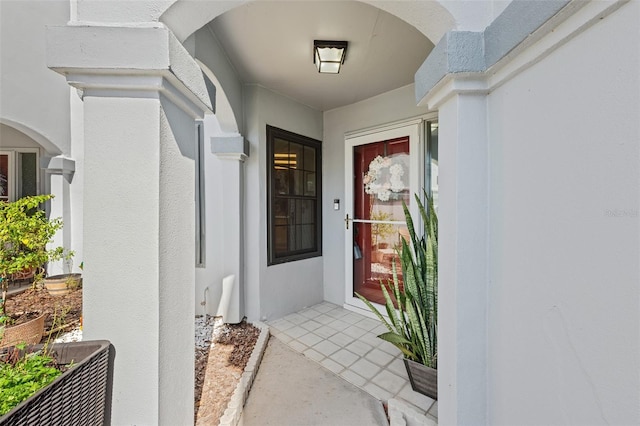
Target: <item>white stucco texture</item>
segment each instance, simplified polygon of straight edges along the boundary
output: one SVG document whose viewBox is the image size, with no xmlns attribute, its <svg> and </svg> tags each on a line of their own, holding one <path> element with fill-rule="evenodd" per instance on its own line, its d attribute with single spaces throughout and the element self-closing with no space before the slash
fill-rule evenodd
<svg viewBox="0 0 640 426">
<path fill-rule="evenodd" d="M 153 91 L 158 89 L 159 83 L 149 83 L 148 77 L 144 83 L 136 83 L 136 79 L 141 80 L 152 75 L 162 76 L 178 90 L 163 85 L 165 96 L 171 96 L 173 101 L 187 104 L 194 103 L 193 109 L 211 110 L 212 106 L 200 68 L 188 52 L 168 29 L 163 24 L 156 24 L 148 27 L 79 26 L 50 27 L 47 31 L 47 66 L 66 76 L 71 86 L 87 89 L 100 90 L 129 89 L 131 85 L 139 84 L 138 90 Z M 129 76 L 128 80 L 120 79 L 120 75 Z M 128 49 L 119 49 L 123 44 Z"/>
<path fill-rule="evenodd" d="M 63 153 L 68 155 L 70 151 L 70 122 L 68 96 L 69 88 L 63 77 L 47 69 L 45 50 L 45 33 L 47 25 L 64 25 L 69 19 L 69 1 L 63 0 L 31 1 L 28 8 L 20 1 L 0 1 L 0 122 L 15 128 L 33 139 L 52 155 Z M 4 141 L 0 141 L 0 146 L 6 146 Z"/>
<path fill-rule="evenodd" d="M 246 178 L 245 183 L 245 218 L 246 222 L 245 235 L 245 297 L 247 309 L 248 319 L 275 319 L 308 306 L 319 303 L 323 300 L 323 259 L 319 257 L 267 267 L 267 237 L 266 126 L 269 125 L 322 141 L 322 113 L 297 103 L 259 86 L 245 86 L 245 108 L 247 132 L 246 137 L 251 144 L 251 155 L 245 163 Z M 323 204 L 332 201 L 323 199 Z"/>
<path fill-rule="evenodd" d="M 194 382 L 194 314 L 195 250 L 194 246 L 195 228 L 195 164 L 196 150 L 193 118 L 167 100 L 161 98 L 160 135 L 159 200 L 161 208 L 159 212 L 159 283 L 159 331 L 159 418 L 161 424 L 185 424 L 193 418 Z"/>
<path fill-rule="evenodd" d="M 439 231 L 438 264 L 439 285 L 438 298 L 438 388 L 438 419 L 444 424 L 486 424 L 487 332 L 487 226 L 488 219 L 487 186 L 488 163 L 487 156 L 487 111 L 485 95 L 472 93 L 462 93 L 451 97 L 439 107 L 438 173 L 439 191 L 438 209 Z"/>
<path fill-rule="evenodd" d="M 639 221 L 640 85 L 639 2 L 630 2 L 491 94 L 488 101 L 490 116 L 490 249 L 488 411 L 488 424 L 504 425 L 511 424 L 640 424 L 640 376 L 640 315 L 638 310 L 640 273 Z"/>
<path fill-rule="evenodd" d="M 86 96 L 84 102 L 85 134 L 85 174 L 84 218 L 85 230 L 84 251 L 85 259 L 84 279 L 85 339 L 109 339 L 116 348 L 113 397 L 113 424 L 183 424 L 193 419 L 194 219 L 194 124 L 192 119 L 174 105 L 156 98 L 102 97 Z"/>
<path fill-rule="evenodd" d="M 85 339 L 109 339 L 116 348 L 113 396 L 113 424 L 146 423 L 158 420 L 159 360 L 157 350 L 159 343 L 159 239 L 159 151 L 158 147 L 160 111 L 159 100 L 86 97 L 84 101 L 85 129 L 88 142 L 85 146 L 85 167 L 84 226 L 89 232 L 85 232 L 84 241 L 84 334 Z M 115 170 L 129 170 L 126 174 Z M 127 151 L 127 155 L 115 154 Z"/>
<path fill-rule="evenodd" d="M 225 133 L 244 132 L 244 118 L 242 102 L 242 84 L 237 75 L 226 54 L 208 26 L 205 26 L 194 34 L 195 44 L 195 58 L 205 66 L 205 71 L 210 71 L 212 80 L 216 86 L 216 118 L 219 123 L 221 131 Z"/>
</svg>

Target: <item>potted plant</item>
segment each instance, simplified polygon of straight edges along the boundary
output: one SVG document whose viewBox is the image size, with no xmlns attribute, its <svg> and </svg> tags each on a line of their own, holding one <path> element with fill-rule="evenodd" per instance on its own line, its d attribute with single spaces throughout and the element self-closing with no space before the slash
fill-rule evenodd
<svg viewBox="0 0 640 426">
<path fill-rule="evenodd" d="M 62 258 L 64 262 L 64 268 L 68 273 L 50 276 L 46 276 L 43 282 L 48 293 L 54 296 L 60 296 L 65 295 L 74 290 L 82 287 L 82 278 L 80 273 L 72 273 L 73 258 L 74 252 L 72 251 L 64 250 Z"/>
<path fill-rule="evenodd" d="M 0 327 L 3 327 L 0 347 L 9 345 L 22 341 L 29 343 L 38 343 L 42 336 L 44 320 L 42 315 L 32 320 L 35 329 L 31 330 L 24 324 L 12 327 L 8 327 L 11 320 L 6 311 L 6 303 L 9 279 L 14 274 L 36 268 L 40 270 L 47 262 L 62 259 L 63 253 L 63 247 L 47 248 L 54 235 L 62 226 L 61 218 L 49 220 L 44 211 L 37 208 L 43 203 L 51 199 L 52 195 L 28 196 L 13 202 L 0 202 L 0 281 L 2 293 L 0 301 Z M 42 272 L 36 273 L 36 279 L 42 276 Z"/>
<path fill-rule="evenodd" d="M 410 243 L 403 238 L 399 255 L 401 262 L 404 290 L 397 276 L 395 260 L 392 265 L 393 273 L 393 280 L 388 286 L 381 282 L 381 289 L 385 299 L 386 317 L 362 295 L 356 294 L 382 322 L 389 330 L 378 337 L 393 344 L 403 352 L 405 364 L 413 389 L 437 400 L 437 306 L 438 284 L 438 221 L 432 200 L 427 198 L 427 210 L 417 195 L 415 197 L 426 230 L 422 237 L 417 236 L 410 212 L 403 202 L 403 207 L 410 238 Z"/>
</svg>

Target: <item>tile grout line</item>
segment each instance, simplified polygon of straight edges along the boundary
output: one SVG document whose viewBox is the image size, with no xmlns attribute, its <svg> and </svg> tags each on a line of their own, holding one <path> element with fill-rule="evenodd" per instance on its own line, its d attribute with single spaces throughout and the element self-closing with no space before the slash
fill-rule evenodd
<svg viewBox="0 0 640 426">
<path fill-rule="evenodd" d="M 382 349 L 380 343 L 375 345 L 359 338 L 363 335 L 371 334 L 376 335 L 381 331 L 373 331 L 380 325 L 370 322 L 376 320 L 369 318 L 355 318 L 349 313 L 337 316 L 329 314 L 333 311 L 342 308 L 331 304 L 332 308 L 319 310 L 310 307 L 299 313 L 294 314 L 297 319 L 299 314 L 304 320 L 295 324 L 287 317 L 274 321 L 274 336 L 291 348 L 311 360 L 319 364 L 325 369 L 379 400 L 380 398 L 364 388 L 368 385 L 374 386 L 391 395 L 388 400 L 397 398 L 436 419 L 430 412 L 435 405 L 436 401 L 431 401 L 427 410 L 400 396 L 410 383 L 408 379 L 388 368 L 393 362 L 399 359 L 398 354 L 392 354 Z M 389 392 L 373 381 L 378 375 L 385 371 L 405 382 L 397 392 Z M 328 355 L 326 355 L 315 348 L 321 341 L 315 343 L 311 346 L 300 341 L 301 338 L 308 334 L 312 334 L 341 348 Z M 353 342 L 348 345 L 358 342 L 370 348 L 361 355 L 329 339 L 331 337 L 340 333 L 347 335 Z M 360 360 L 364 360 L 378 367 L 379 371 L 370 378 L 366 378 L 350 368 L 354 364 Z M 358 358 L 346 367 L 331 356 L 343 349 L 354 355 Z M 304 329 L 304 333 L 294 338 L 286 332 L 291 328 L 283 330 L 277 328 L 278 322 L 282 321 Z M 376 350 L 393 357 L 381 365 L 366 356 Z M 353 337 L 343 331 L 351 327 L 356 327 L 364 333 L 359 337 Z M 353 382 L 343 375 L 348 372 L 362 378 L 363 382 L 361 385 Z M 317 334 L 317 330 L 327 326 L 335 332 L 327 337 Z M 318 327 L 311 329 L 301 326 L 310 321 L 320 324 Z M 322 363 L 326 360 L 340 367 L 332 369 Z M 318 321 L 318 316 L 331 317 L 334 321 Z M 304 353 L 311 349 L 321 357 L 313 357 Z M 341 330 L 337 330 L 330 324 L 340 321 Z M 308 310 L 313 310 L 316 314 L 310 314 Z M 285 343 L 285 335 L 289 341 Z M 345 319 L 348 315 L 351 318 Z"/>
</svg>

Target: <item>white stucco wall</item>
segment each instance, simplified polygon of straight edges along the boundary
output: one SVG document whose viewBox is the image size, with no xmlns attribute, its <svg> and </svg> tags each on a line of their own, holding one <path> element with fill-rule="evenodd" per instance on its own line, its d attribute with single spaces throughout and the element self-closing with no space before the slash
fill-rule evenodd
<svg viewBox="0 0 640 426">
<path fill-rule="evenodd" d="M 322 113 L 302 105 L 259 86 L 245 86 L 245 96 L 246 136 L 251 145 L 251 153 L 245 164 L 246 179 L 245 184 L 245 279 L 247 316 L 250 320 L 262 319 L 271 320 L 323 301 L 323 258 L 319 257 L 267 267 L 267 227 L 266 214 L 267 210 L 266 189 L 266 124 L 319 140 L 323 139 Z M 323 199 L 323 204 L 327 205 L 331 200 Z"/>
<path fill-rule="evenodd" d="M 415 106 L 414 85 L 409 85 L 364 101 L 325 112 L 324 117 L 323 168 L 323 202 L 324 288 L 324 299 L 342 306 L 345 301 L 345 239 L 344 222 L 345 215 L 344 204 L 344 149 L 345 133 L 361 129 L 377 126 L 427 113 L 427 108 Z M 337 211 L 333 210 L 333 199 L 341 199 L 341 209 Z"/>
<path fill-rule="evenodd" d="M 50 193 L 57 197 L 51 214 L 64 219 L 64 227 L 55 238 L 56 243 L 75 251 L 74 270 L 79 273 L 78 266 L 82 260 L 82 151 L 78 138 L 82 136 L 82 126 L 78 121 L 72 120 L 70 102 L 79 99 L 76 90 L 69 87 L 64 77 L 47 68 L 46 43 L 46 26 L 65 25 L 70 18 L 70 2 L 66 0 L 34 1 L 0 1 L 0 121 L 3 125 L 0 131 L 0 149 L 28 147 L 41 148 L 40 158 L 55 156 L 61 154 L 75 160 L 76 171 L 70 184 L 40 169 L 40 191 Z M 62 262 L 50 265 L 49 273 L 63 273 Z"/>
<path fill-rule="evenodd" d="M 196 314 L 222 315 L 220 301 L 222 293 L 222 280 L 229 273 L 224 264 L 225 243 L 223 238 L 225 225 L 224 214 L 223 189 L 227 178 L 222 171 L 223 160 L 212 153 L 211 137 L 227 135 L 231 132 L 243 129 L 242 84 L 235 74 L 229 60 L 206 25 L 188 39 L 193 42 L 195 56 L 212 74 L 216 88 L 216 115 L 206 115 L 204 122 L 204 154 L 205 166 L 206 256 L 205 267 L 196 269 L 195 309 Z"/>
<path fill-rule="evenodd" d="M 632 1 L 492 93 L 488 99 L 490 154 L 490 257 L 488 379 L 488 424 L 500 425 L 521 424 L 640 424 L 640 357 L 639 269 L 640 95 L 640 2 Z"/>
<path fill-rule="evenodd" d="M 193 418 L 194 255 L 194 120 L 165 99 L 87 96 L 84 102 L 85 128 L 87 133 L 84 219 L 85 233 L 84 307 L 85 311 L 84 340 L 107 338 L 116 348 L 113 397 L 113 424 L 184 424 Z M 113 172 L 124 169 L 129 170 L 127 174 Z"/>
<path fill-rule="evenodd" d="M 160 235 L 158 247 L 159 273 L 158 289 L 159 331 L 158 365 L 159 369 L 159 417 L 161 424 L 183 424 L 192 419 L 194 394 L 194 339 L 195 327 L 193 319 L 195 314 L 193 303 L 195 272 L 193 266 L 195 262 L 194 246 L 195 226 L 195 187 L 194 183 L 196 148 L 194 141 L 194 119 L 167 99 L 161 97 L 159 179 L 159 230 Z"/>
<path fill-rule="evenodd" d="M 195 32 L 195 57 L 204 64 L 212 71 L 219 84 L 216 87 L 216 114 L 221 125 L 223 131 L 230 132 L 234 130 L 242 133 L 244 128 L 243 118 L 242 95 L 242 84 L 235 72 L 235 70 L 229 61 L 228 57 L 213 34 L 208 25 Z M 219 118 L 222 112 L 223 117 Z M 220 98 L 224 96 L 224 100 Z"/>
<path fill-rule="evenodd" d="M 200 315 L 208 314 L 213 315 L 220 315 L 218 308 L 222 291 L 222 281 L 225 272 L 223 263 L 224 251 L 223 230 L 224 224 L 222 220 L 223 216 L 224 203 L 221 199 L 224 182 L 224 177 L 221 172 L 220 161 L 211 151 L 210 137 L 218 128 L 215 117 L 207 115 L 204 120 L 205 136 L 204 144 L 205 206 L 205 266 L 196 268 L 195 275 L 196 279 L 195 286 L 195 314 Z"/>
<path fill-rule="evenodd" d="M 70 153 L 69 88 L 64 77 L 49 70 L 46 65 L 45 40 L 46 25 L 64 25 L 69 19 L 69 0 L 52 0 L 50 1 L 29 1 L 27 5 L 22 1 L 0 1 L 0 122 L 10 125 L 31 137 L 51 154 Z"/>
</svg>

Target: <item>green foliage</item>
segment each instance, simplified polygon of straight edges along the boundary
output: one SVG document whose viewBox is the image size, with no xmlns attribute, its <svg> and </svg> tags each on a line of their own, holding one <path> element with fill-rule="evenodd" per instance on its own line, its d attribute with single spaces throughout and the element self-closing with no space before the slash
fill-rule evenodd
<svg viewBox="0 0 640 426">
<path fill-rule="evenodd" d="M 0 276 L 4 296 L 9 277 L 13 274 L 33 268 L 40 268 L 49 261 L 57 261 L 65 256 L 62 246 L 47 250 L 47 244 L 51 242 L 54 235 L 63 226 L 60 218 L 49 220 L 44 211 L 39 209 L 40 205 L 54 197 L 51 195 L 41 195 L 22 198 L 13 202 L 0 201 Z M 4 299 L 2 305 L 2 313 L 4 313 Z"/>
<path fill-rule="evenodd" d="M 0 363 L 0 416 L 4 415 L 21 402 L 29 397 L 43 387 L 50 383 L 61 374 L 60 370 L 55 368 L 53 360 L 50 356 L 42 352 L 37 352 L 24 355 L 13 362 L 9 361 Z"/>
<path fill-rule="evenodd" d="M 438 283 L 438 219 L 431 199 L 427 199 L 428 213 L 417 195 L 414 195 L 425 227 L 425 233 L 421 238 L 416 235 L 413 220 L 407 207 L 403 202 L 403 208 L 411 241 L 402 240 L 402 247 L 399 253 L 403 275 L 404 291 L 401 290 L 394 260 L 393 267 L 393 281 L 387 284 L 381 283 L 381 288 L 385 301 L 386 317 L 362 295 L 355 293 L 382 322 L 389 331 L 377 336 L 393 344 L 401 350 L 405 357 L 432 368 L 437 368 L 437 305 Z M 394 304 L 394 298 L 397 304 L 397 310 Z"/>
</svg>

